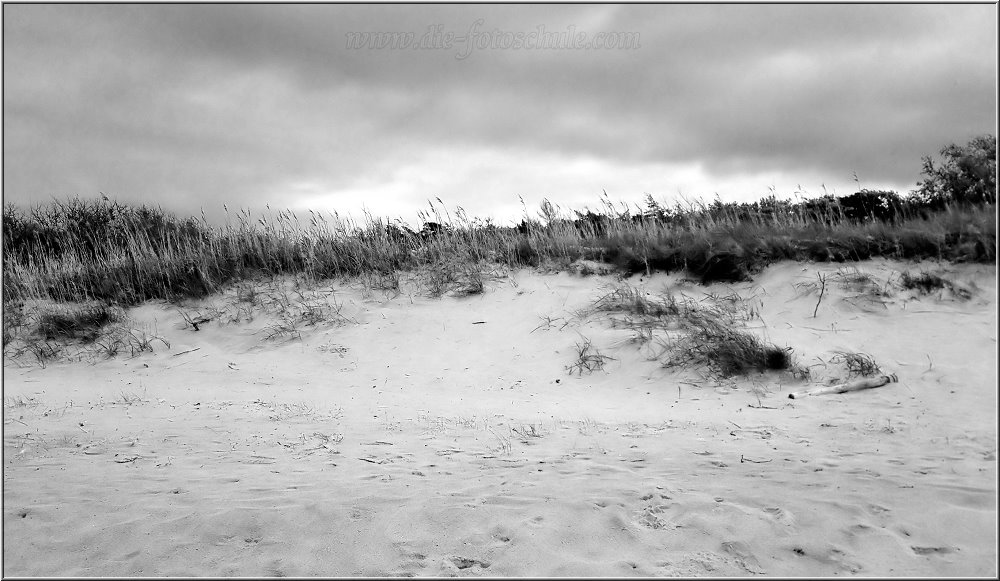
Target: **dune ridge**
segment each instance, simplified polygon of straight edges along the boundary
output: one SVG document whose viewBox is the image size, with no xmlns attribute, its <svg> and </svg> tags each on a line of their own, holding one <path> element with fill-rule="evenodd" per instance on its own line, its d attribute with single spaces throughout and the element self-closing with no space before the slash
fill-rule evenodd
<svg viewBox="0 0 1000 581">
<path fill-rule="evenodd" d="M 809 287 L 818 276 L 847 272 L 845 265 L 790 263 L 772 265 L 748 282 L 702 286 L 675 274 L 628 278 L 623 282 L 654 296 L 663 290 L 698 301 L 736 296 L 756 313 L 746 330 L 791 351 L 808 376 L 782 370 L 720 379 L 701 369 L 662 367 L 651 344 L 637 344 L 631 331 L 589 307 L 619 279 L 522 270 L 489 280 L 482 295 L 433 297 L 372 291 L 351 283 L 330 283 L 323 290 L 341 318 L 275 335 L 276 319 L 264 311 L 237 323 L 206 322 L 196 332 L 181 314 L 226 302 L 220 295 L 178 306 L 153 301 L 129 310 L 129 316 L 154 328 L 171 346 L 134 357 L 39 365 L 4 361 L 4 575 L 139 576 L 986 576 L 997 575 L 997 392 L 995 265 L 950 265 L 945 268 L 971 296 L 897 290 L 888 297 L 832 282 L 821 301 Z M 836 355 L 866 353 L 900 380 L 866 391 L 788 399 L 789 393 L 847 379 Z M 881 282 L 915 265 L 875 259 L 855 266 Z M 571 369 L 584 339 L 609 358 L 597 370 Z"/>
</svg>

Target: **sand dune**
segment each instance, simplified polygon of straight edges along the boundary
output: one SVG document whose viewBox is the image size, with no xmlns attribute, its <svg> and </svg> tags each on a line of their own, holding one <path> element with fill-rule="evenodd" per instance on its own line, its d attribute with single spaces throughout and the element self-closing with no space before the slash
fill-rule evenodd
<svg viewBox="0 0 1000 581">
<path fill-rule="evenodd" d="M 995 266 L 916 265 L 874 260 L 857 266 L 881 282 L 903 269 L 945 268 L 973 294 L 971 298 L 899 290 L 884 298 L 831 282 L 821 303 L 805 289 L 821 273 L 836 275 L 839 265 L 780 264 L 770 267 L 752 282 L 704 287 L 667 274 L 626 281 L 654 293 L 664 288 L 696 300 L 737 294 L 760 315 L 748 328 L 778 345 L 792 347 L 798 363 L 811 369 L 808 381 L 785 371 L 715 382 L 694 369 L 665 369 L 605 313 L 581 314 L 616 278 L 522 271 L 489 283 L 483 295 L 434 299 L 415 294 L 388 295 L 343 282 L 328 287 L 346 322 L 302 327 L 299 336 L 264 339 L 275 319 L 262 310 L 252 321 L 187 328 L 177 306 L 152 302 L 129 312 L 171 343 L 152 354 L 86 362 L 4 364 L 4 576 L 630 576 L 997 576 L 997 370 Z M 843 370 L 831 362 L 836 351 L 866 352 L 900 382 L 860 392 L 788 399 L 789 392 L 843 379 Z M 584 338 L 612 359 L 594 373 L 567 373 Z M 217 296 L 185 309 L 227 302 Z"/>
</svg>

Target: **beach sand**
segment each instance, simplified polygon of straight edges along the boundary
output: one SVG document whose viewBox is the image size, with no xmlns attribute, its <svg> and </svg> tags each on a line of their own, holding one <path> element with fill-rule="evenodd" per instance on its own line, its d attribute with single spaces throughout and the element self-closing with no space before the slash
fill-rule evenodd
<svg viewBox="0 0 1000 581">
<path fill-rule="evenodd" d="M 855 265 L 784 263 L 771 266 L 750 282 L 702 286 L 677 275 L 634 276 L 624 282 L 655 293 L 664 288 L 699 301 L 736 293 L 759 314 L 748 330 L 780 346 L 793 348 L 796 362 L 811 369 L 809 380 L 778 372 L 717 381 L 696 369 L 665 368 L 607 313 L 580 313 L 615 284 L 616 277 L 522 271 L 488 282 L 482 295 L 439 298 L 365 290 L 359 284 L 331 283 L 325 295 L 348 321 L 300 327 L 296 336 L 274 335 L 275 318 L 263 308 L 249 321 L 186 326 L 180 312 L 226 302 L 219 296 L 186 304 L 146 303 L 128 313 L 170 343 L 140 356 L 39 364 L 4 362 L 3 575 L 8 576 L 942 576 L 997 576 L 997 310 L 994 266 L 869 261 Z M 853 267 L 883 282 L 903 270 L 945 270 L 973 292 L 968 300 L 941 291 L 926 295 L 900 290 L 880 299 L 833 281 Z M 788 393 L 845 379 L 833 361 L 836 351 L 865 352 L 900 381 L 866 391 L 790 399 Z M 611 360 L 593 373 L 567 372 L 585 339 Z M 830 276 L 823 299 L 806 291 L 819 272 Z"/>
</svg>

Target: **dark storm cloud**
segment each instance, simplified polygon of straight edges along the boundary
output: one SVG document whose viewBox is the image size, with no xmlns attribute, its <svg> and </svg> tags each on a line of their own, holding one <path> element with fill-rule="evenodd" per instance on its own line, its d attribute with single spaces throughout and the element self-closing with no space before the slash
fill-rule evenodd
<svg viewBox="0 0 1000 581">
<path fill-rule="evenodd" d="M 507 152 L 512 159 L 585 157 L 613 167 L 697 163 L 712 181 L 755 172 L 828 176 L 845 181 L 854 171 L 865 181 L 912 186 L 918 177 L 920 158 L 949 142 L 992 131 L 995 125 L 996 9 L 993 5 L 932 6 L 866 5 L 693 5 L 483 5 L 5 5 L 4 10 L 4 195 L 20 200 L 104 191 L 166 202 L 178 208 L 217 201 L 251 206 L 296 188 L 335 192 L 390 179 L 395 168 L 421 164 L 427 156 L 462 163 L 461 152 Z M 350 32 L 410 32 L 418 38 L 432 26 L 464 36 L 479 18 L 484 32 L 564 31 L 570 25 L 583 32 L 639 32 L 639 50 L 475 50 L 459 59 L 460 50 L 347 50 L 346 39 Z"/>
</svg>

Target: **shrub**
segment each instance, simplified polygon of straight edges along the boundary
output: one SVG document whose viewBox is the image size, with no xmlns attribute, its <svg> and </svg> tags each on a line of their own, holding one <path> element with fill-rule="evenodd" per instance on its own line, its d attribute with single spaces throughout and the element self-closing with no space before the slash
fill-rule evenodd
<svg viewBox="0 0 1000 581">
<path fill-rule="evenodd" d="M 960 204 L 996 204 L 996 165 L 997 147 L 996 138 L 990 134 L 973 138 L 964 146 L 949 144 L 939 152 L 943 159 L 937 166 L 929 155 L 923 158 L 922 175 L 926 176 L 918 185 L 916 195 L 918 200 L 932 207 L 942 208 L 950 202 L 956 202 Z"/>
<path fill-rule="evenodd" d="M 875 191 L 864 189 L 853 194 L 839 198 L 839 204 L 845 218 L 856 221 L 892 221 L 901 215 L 903 208 L 903 201 L 897 193 L 892 191 Z"/>
</svg>

